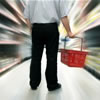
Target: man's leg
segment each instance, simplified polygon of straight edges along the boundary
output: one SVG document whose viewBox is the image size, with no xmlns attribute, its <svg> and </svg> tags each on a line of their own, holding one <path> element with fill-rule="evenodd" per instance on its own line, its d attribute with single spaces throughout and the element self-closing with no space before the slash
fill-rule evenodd
<svg viewBox="0 0 100 100">
<path fill-rule="evenodd" d="M 46 76 L 47 86 L 49 90 L 53 90 L 62 87 L 58 84 L 57 73 L 57 56 L 58 50 L 59 38 L 59 34 L 57 25 L 56 24 L 52 26 L 51 25 L 50 29 L 47 30 L 50 31 L 46 34 L 48 34 L 46 43 L 46 47 L 47 61 Z"/>
<path fill-rule="evenodd" d="M 32 44 L 33 42 L 32 47 L 32 57 L 30 69 L 30 84 L 32 89 L 36 89 L 39 84 L 40 84 L 41 78 L 41 61 L 44 45 L 44 44 L 41 38 L 41 35 L 38 29 L 38 27 L 34 27 L 36 28 L 33 28 L 32 35 Z"/>
</svg>

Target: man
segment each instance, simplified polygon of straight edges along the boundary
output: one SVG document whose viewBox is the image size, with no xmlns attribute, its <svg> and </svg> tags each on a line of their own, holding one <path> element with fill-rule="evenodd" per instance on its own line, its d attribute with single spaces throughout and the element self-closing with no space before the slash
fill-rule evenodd
<svg viewBox="0 0 100 100">
<path fill-rule="evenodd" d="M 38 85 L 39 86 L 41 79 L 41 61 L 44 45 L 46 46 L 47 65 L 45 74 L 46 78 L 47 86 L 48 90 L 51 91 L 61 88 L 61 84 L 58 83 L 57 74 L 57 54 L 58 50 L 59 38 L 58 25 L 60 21 L 61 20 L 68 33 L 69 38 L 70 37 L 74 37 L 74 36 L 71 31 L 69 24 L 69 21 L 67 16 L 68 14 L 68 9 L 67 4 L 68 4 L 67 0 L 29 0 L 28 4 L 25 9 L 24 11 L 24 15 L 31 31 L 31 25 L 32 27 L 32 44 L 33 42 L 32 49 L 32 57 L 30 69 L 30 85 L 33 90 L 37 89 Z"/>
</svg>

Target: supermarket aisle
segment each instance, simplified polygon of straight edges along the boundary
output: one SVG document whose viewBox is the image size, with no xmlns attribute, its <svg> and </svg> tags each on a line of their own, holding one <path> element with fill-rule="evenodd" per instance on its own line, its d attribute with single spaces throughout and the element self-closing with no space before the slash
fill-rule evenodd
<svg viewBox="0 0 100 100">
<path fill-rule="evenodd" d="M 42 69 L 42 79 L 41 83 L 39 87 L 36 91 L 32 91 L 29 86 L 28 84 L 29 78 L 28 79 L 29 70 L 30 60 L 27 61 L 22 64 L 21 64 L 5 75 L 0 78 L 0 100 L 100 100 L 100 82 L 92 76 L 86 71 L 82 69 L 76 69 L 74 68 L 72 69 L 64 65 L 59 61 L 58 64 L 59 65 L 58 68 L 59 81 L 62 85 L 62 89 L 52 92 L 48 92 L 47 88 L 46 87 L 46 83 L 44 75 L 45 68 L 45 64 L 46 58 L 44 54 L 43 58 Z M 58 59 L 60 60 L 60 53 Z"/>
</svg>

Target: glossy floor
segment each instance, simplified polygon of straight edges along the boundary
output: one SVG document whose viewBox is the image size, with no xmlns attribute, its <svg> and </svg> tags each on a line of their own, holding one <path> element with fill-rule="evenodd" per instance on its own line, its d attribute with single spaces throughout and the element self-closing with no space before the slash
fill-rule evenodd
<svg viewBox="0 0 100 100">
<path fill-rule="evenodd" d="M 0 80 L 0 100 L 100 100 L 100 81 L 93 77 L 93 76 L 83 69 L 75 68 L 70 68 L 60 62 L 60 55 L 59 53 L 58 60 L 58 73 L 59 81 L 62 85 L 62 88 L 58 90 L 51 92 L 48 91 L 46 86 L 45 75 L 45 70 L 46 60 L 45 53 L 44 53 L 42 61 L 42 78 L 41 83 L 39 87 L 36 91 L 32 91 L 29 86 L 28 81 L 29 83 L 29 68 L 31 59 L 17 66 L 12 70 L 6 74 L 1 77 Z"/>
</svg>

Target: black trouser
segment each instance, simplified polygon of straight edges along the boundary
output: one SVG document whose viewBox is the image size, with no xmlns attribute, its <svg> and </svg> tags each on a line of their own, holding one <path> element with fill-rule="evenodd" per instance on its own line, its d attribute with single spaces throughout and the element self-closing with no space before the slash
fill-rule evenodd
<svg viewBox="0 0 100 100">
<path fill-rule="evenodd" d="M 51 23 L 47 24 L 33 24 L 32 31 L 32 57 L 30 69 L 30 85 L 37 86 L 38 86 L 41 80 L 41 60 L 43 52 L 44 46 L 44 45 L 46 46 L 46 50 L 47 64 L 45 75 L 46 75 L 47 86 L 53 85 L 57 84 L 57 56 L 58 50 L 59 36 L 58 27 L 56 23 Z"/>
</svg>

